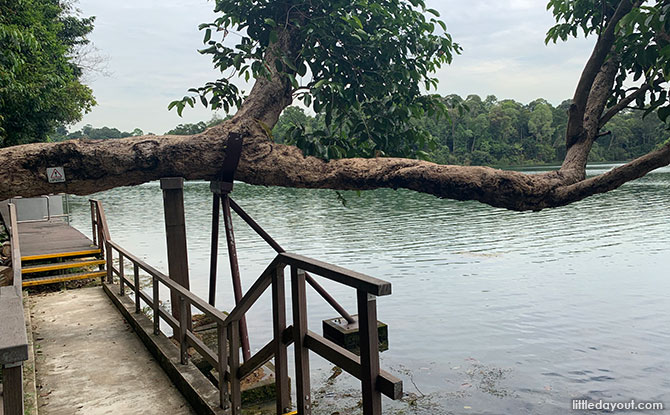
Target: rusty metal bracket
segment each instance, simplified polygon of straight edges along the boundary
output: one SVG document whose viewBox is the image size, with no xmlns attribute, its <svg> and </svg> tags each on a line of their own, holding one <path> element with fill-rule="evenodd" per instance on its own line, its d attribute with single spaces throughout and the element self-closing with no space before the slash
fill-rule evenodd
<svg viewBox="0 0 670 415">
<path fill-rule="evenodd" d="M 232 191 L 233 187 L 234 176 L 240 160 L 243 143 L 243 138 L 241 134 L 237 133 L 229 133 L 225 158 L 223 162 L 223 166 L 221 171 L 216 180 L 212 180 L 210 184 L 210 188 L 213 193 L 221 195 L 230 193 Z"/>
</svg>

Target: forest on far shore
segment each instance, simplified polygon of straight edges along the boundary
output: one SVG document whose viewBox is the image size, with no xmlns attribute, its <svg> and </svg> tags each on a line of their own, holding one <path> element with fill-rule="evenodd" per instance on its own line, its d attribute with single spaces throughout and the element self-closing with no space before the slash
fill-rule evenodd
<svg viewBox="0 0 670 415">
<path fill-rule="evenodd" d="M 449 107 L 450 120 L 442 118 L 422 117 L 418 122 L 433 138 L 415 153 L 420 157 L 441 164 L 485 165 L 496 166 L 546 164 L 561 162 L 565 154 L 565 132 L 570 101 L 566 100 L 556 107 L 541 97 L 525 105 L 511 99 L 499 100 L 491 94 L 484 99 L 477 95 L 470 95 L 464 99 L 457 95 L 444 96 L 444 101 Z M 632 160 L 647 153 L 670 137 L 667 126 L 654 114 L 644 117 L 641 111 L 627 110 L 613 117 L 602 130 L 605 134 L 598 138 L 588 159 L 593 162 Z M 324 128 L 323 114 L 312 116 L 305 113 L 301 107 L 292 106 L 287 108 L 272 131 L 274 141 L 298 145 L 308 154 L 326 158 L 334 156 L 327 144 L 315 142 L 297 142 L 291 139 L 296 128 L 307 133 Z M 80 138 L 97 139 L 114 139 L 145 134 L 141 129 L 135 128 L 132 132 L 122 131 L 112 127 L 95 128 L 88 124 L 80 130 L 69 132 L 63 126 L 50 136 L 51 141 Z M 214 116 L 211 120 L 190 124 L 180 124 L 164 134 L 187 135 L 196 134 L 227 119 Z M 395 156 L 392 151 L 381 148 L 378 155 Z M 347 157 L 353 156 L 349 151 Z"/>
</svg>

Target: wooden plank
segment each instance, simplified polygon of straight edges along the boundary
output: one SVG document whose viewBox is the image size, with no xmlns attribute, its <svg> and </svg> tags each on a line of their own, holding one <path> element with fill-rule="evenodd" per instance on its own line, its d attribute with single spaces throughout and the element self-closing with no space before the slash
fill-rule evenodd
<svg viewBox="0 0 670 415">
<path fill-rule="evenodd" d="M 228 355 L 229 360 L 230 382 L 231 409 L 232 415 L 241 415 L 241 388 L 240 379 L 237 375 L 239 368 L 240 341 L 239 332 L 239 324 L 233 323 L 227 329 L 229 347 L 230 351 Z"/>
<path fill-rule="evenodd" d="M 281 338 L 286 328 L 285 287 L 284 268 L 277 268 L 273 276 L 272 285 L 273 315 L 273 329 L 274 339 L 272 343 L 274 347 L 273 353 L 275 358 L 275 377 L 277 412 L 279 414 L 290 411 L 290 395 L 288 373 L 287 346 L 283 343 Z"/>
<path fill-rule="evenodd" d="M 265 270 L 243 297 L 239 303 L 230 313 L 227 317 L 225 324 L 228 324 L 233 321 L 237 321 L 241 318 L 272 283 L 272 276 L 279 265 L 279 257 L 276 257 Z"/>
<path fill-rule="evenodd" d="M 348 286 L 363 290 L 367 292 L 378 296 L 382 296 L 391 294 L 391 283 L 353 271 L 324 262 L 310 258 L 295 254 L 283 252 L 279 254 L 280 260 L 287 265 L 295 266 L 302 270 L 308 271 Z"/>
<path fill-rule="evenodd" d="M 26 274 L 33 273 L 67 269 L 74 268 L 89 266 L 100 265 L 105 264 L 105 260 L 99 260 L 95 260 L 73 261 L 60 263 L 40 265 L 28 266 L 24 266 L 22 269 L 22 274 Z"/>
<path fill-rule="evenodd" d="M 361 380 L 361 371 L 360 358 L 353 353 L 309 330 L 306 339 L 306 343 L 309 349 L 325 359 L 338 366 L 348 373 Z M 402 381 L 394 376 L 382 370 L 380 372 L 377 386 L 380 392 L 392 399 L 396 400 L 402 398 L 403 394 Z"/>
<path fill-rule="evenodd" d="M 250 374 L 256 370 L 261 367 L 267 362 L 274 356 L 275 340 L 273 339 L 259 350 L 257 353 L 252 356 L 245 362 L 241 365 L 238 371 L 237 376 L 241 379 L 243 379 Z"/>
<path fill-rule="evenodd" d="M 12 286 L 0 287 L 0 365 L 17 363 L 28 359 L 28 352 L 26 328 L 24 318 L 24 311 L 21 297 Z"/>
<path fill-rule="evenodd" d="M 13 414 L 21 415 L 24 413 L 23 396 L 23 368 L 22 363 L 18 365 L 9 367 L 4 365 L 2 369 L 3 373 L 3 413 L 8 415 Z"/>
<path fill-rule="evenodd" d="M 309 355 L 309 350 L 306 345 L 305 341 L 307 330 L 307 311 L 305 277 L 304 271 L 298 269 L 292 265 L 291 270 L 292 300 L 293 310 L 293 326 L 295 361 L 296 385 L 296 397 L 298 413 L 301 415 L 311 415 L 311 401 Z"/>
<path fill-rule="evenodd" d="M 60 258 L 78 256 L 88 256 L 99 255 L 101 252 L 101 250 L 96 248 L 97 249 L 89 249 L 80 251 L 64 252 L 55 253 L 49 254 L 43 254 L 28 256 L 21 256 L 22 261 L 27 261 L 49 259 Z"/>
<path fill-rule="evenodd" d="M 218 322 L 217 327 L 217 348 L 218 366 L 216 366 L 218 371 L 219 395 L 220 407 L 225 410 L 230 409 L 230 398 L 228 390 L 228 383 L 225 378 L 225 374 L 228 370 L 228 358 L 227 335 L 227 331 L 226 326 Z M 232 379 L 231 375 L 228 379 Z"/>
<path fill-rule="evenodd" d="M 19 236 L 21 243 L 21 247 L 22 255 L 26 257 L 68 253 L 79 251 L 91 251 L 95 246 L 91 240 L 76 229 L 63 222 L 48 222 L 25 223 L 18 224 Z"/>
<path fill-rule="evenodd" d="M 98 271 L 87 273 L 78 273 L 55 276 L 51 276 L 34 278 L 24 278 L 22 284 L 23 287 L 34 286 L 46 284 L 58 283 L 62 282 L 86 279 L 102 277 L 106 275 L 106 271 Z"/>
<path fill-rule="evenodd" d="M 363 402 L 363 415 L 382 415 L 382 410 L 381 395 L 377 388 L 377 383 L 380 371 L 379 358 L 378 333 L 376 305 L 376 297 L 362 290 L 357 290 L 357 299 L 359 322 L 359 329 L 361 361 L 361 378 Z"/>
<path fill-rule="evenodd" d="M 161 178 L 161 187 L 163 195 L 168 265 L 169 273 L 169 278 L 176 282 L 187 290 L 190 290 L 189 277 L 187 243 L 185 223 L 183 192 L 183 178 L 173 177 Z M 176 307 L 179 300 L 179 294 L 172 289 L 171 293 L 172 315 L 179 320 L 181 309 Z M 190 307 L 185 309 L 188 314 L 186 319 L 189 329 L 192 327 Z"/>
<path fill-rule="evenodd" d="M 228 316 L 205 301 L 201 299 L 191 292 L 173 281 L 167 276 L 150 265 L 140 259 L 119 245 L 110 241 L 107 245 L 112 249 L 122 252 L 124 256 L 151 276 L 155 278 L 170 289 L 185 297 L 189 303 L 213 319 L 217 322 L 228 324 L 226 321 Z"/>
</svg>

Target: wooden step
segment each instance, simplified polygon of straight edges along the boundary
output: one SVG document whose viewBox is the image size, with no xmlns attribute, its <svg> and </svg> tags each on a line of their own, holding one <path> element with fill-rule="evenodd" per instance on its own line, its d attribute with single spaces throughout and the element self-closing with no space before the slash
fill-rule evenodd
<svg viewBox="0 0 670 415">
<path fill-rule="evenodd" d="M 79 251 L 58 253 L 42 254 L 23 256 L 21 257 L 22 261 L 27 261 L 47 259 L 60 258 L 71 257 L 88 256 L 92 256 L 99 255 L 102 251 L 98 248 L 94 249 L 84 250 Z"/>
<path fill-rule="evenodd" d="M 29 278 L 23 279 L 22 284 L 23 287 L 35 286 L 39 285 L 57 283 L 61 282 L 85 279 L 96 278 L 102 277 L 106 275 L 106 271 L 99 271 L 84 273 L 77 273 L 62 275 L 47 276 L 45 277 Z"/>
<path fill-rule="evenodd" d="M 96 259 L 94 260 L 89 260 L 54 263 L 37 265 L 22 267 L 22 274 L 26 274 L 40 272 L 44 272 L 58 270 L 68 269 L 73 268 L 90 266 L 101 265 L 105 264 L 106 261 L 102 259 Z"/>
</svg>

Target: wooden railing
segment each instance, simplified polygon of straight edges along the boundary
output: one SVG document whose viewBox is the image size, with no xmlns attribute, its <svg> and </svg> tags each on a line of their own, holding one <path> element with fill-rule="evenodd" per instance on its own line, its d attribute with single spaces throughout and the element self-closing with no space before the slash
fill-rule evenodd
<svg viewBox="0 0 670 415">
<path fill-rule="evenodd" d="M 92 236 L 93 244 L 98 246 L 101 251 L 103 257 L 106 249 L 105 242 L 111 240 L 110 233 L 108 228 L 104 210 L 100 201 L 91 199 L 89 199 L 90 207 L 92 230 Z"/>
<path fill-rule="evenodd" d="M 22 297 L 21 257 L 19 244 L 16 205 L 9 203 L 9 224 L 13 277 L 13 284 L 9 287 L 0 287 L 0 364 L 2 368 L 3 382 L 3 410 L 5 415 L 23 415 L 23 362 L 28 359 L 28 345 Z"/>
<path fill-rule="evenodd" d="M 170 326 L 180 344 L 180 359 L 182 364 L 188 364 L 188 346 L 192 347 L 218 371 L 219 401 L 222 408 L 236 415 L 241 413 L 241 380 L 255 371 L 271 359 L 275 359 L 275 373 L 277 414 L 289 413 L 291 405 L 289 390 L 287 348 L 294 342 L 296 373 L 297 414 L 311 414 L 312 400 L 310 389 L 309 351 L 316 353 L 361 380 L 364 414 L 381 415 L 381 393 L 395 400 L 402 396 L 402 381 L 379 369 L 376 297 L 391 294 L 391 283 L 292 253 L 279 253 L 228 316 L 111 240 L 105 239 L 107 255 L 107 283 L 113 283 L 118 276 L 120 294 L 125 295 L 126 286 L 134 292 L 135 313 L 141 313 L 142 301 L 153 310 L 153 334 L 160 334 L 161 320 Z M 308 329 L 305 284 L 305 271 L 354 288 L 357 297 L 361 345 L 359 357 Z M 244 363 L 240 363 L 240 339 L 239 322 L 249 309 L 270 286 L 272 286 L 273 316 L 273 339 Z M 191 331 L 186 317 L 191 307 L 198 309 L 217 325 L 217 350 L 212 350 Z M 171 307 L 180 307 L 179 321 L 160 305 L 159 293 L 161 284 L 176 294 L 179 301 Z M 285 267 L 290 267 L 292 297 L 293 325 L 286 326 Z M 152 296 L 141 290 L 139 272 L 140 268 L 151 277 Z M 132 279 L 127 277 L 125 271 L 126 260 L 132 264 L 133 272 Z M 118 254 L 118 268 L 114 267 L 111 258 Z"/>
</svg>

